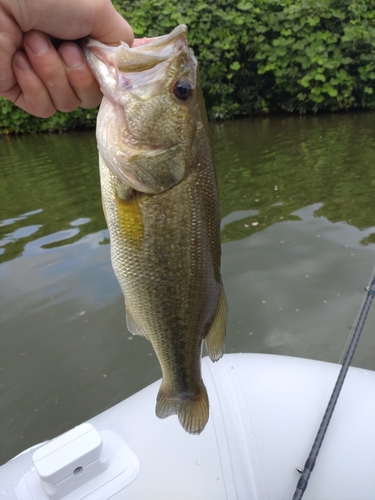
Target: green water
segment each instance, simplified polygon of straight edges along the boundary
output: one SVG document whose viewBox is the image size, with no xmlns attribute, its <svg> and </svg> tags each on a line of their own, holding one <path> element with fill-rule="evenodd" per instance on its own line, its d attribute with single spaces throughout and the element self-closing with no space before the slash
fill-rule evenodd
<svg viewBox="0 0 375 500">
<path fill-rule="evenodd" d="M 0 139 L 0 440 L 0 464 L 31 445 L 53 437 L 116 403 L 160 377 L 160 369 L 150 345 L 145 339 L 131 336 L 126 330 L 123 298 L 110 264 L 108 235 L 101 207 L 95 136 L 93 132 Z M 214 124 L 212 128 L 222 212 L 223 278 L 229 306 L 227 351 L 275 353 L 338 362 L 361 304 L 375 264 L 375 113 L 310 117 L 283 117 L 261 118 Z M 375 370 L 375 309 L 373 305 L 353 365 Z"/>
</svg>

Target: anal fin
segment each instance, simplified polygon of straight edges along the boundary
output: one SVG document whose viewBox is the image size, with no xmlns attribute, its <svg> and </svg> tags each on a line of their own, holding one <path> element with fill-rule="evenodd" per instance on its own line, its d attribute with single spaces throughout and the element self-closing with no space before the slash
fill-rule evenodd
<svg viewBox="0 0 375 500">
<path fill-rule="evenodd" d="M 205 343 L 210 359 L 214 362 L 219 360 L 224 354 L 225 343 L 226 327 L 227 305 L 225 294 L 223 288 L 221 287 L 217 308 L 215 312 L 214 317 L 209 330 L 205 338 Z"/>
<path fill-rule="evenodd" d="M 145 330 L 142 330 L 134 319 L 128 307 L 126 305 L 126 321 L 128 330 L 134 335 L 145 336 L 143 337 L 147 338 L 147 336 L 144 331 Z"/>
</svg>

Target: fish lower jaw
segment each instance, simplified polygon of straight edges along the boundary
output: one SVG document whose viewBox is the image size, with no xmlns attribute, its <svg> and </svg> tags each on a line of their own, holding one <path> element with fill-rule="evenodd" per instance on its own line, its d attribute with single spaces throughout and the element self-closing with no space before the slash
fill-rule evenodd
<svg viewBox="0 0 375 500">
<path fill-rule="evenodd" d="M 154 153 L 157 154 L 161 154 L 165 153 L 169 150 L 175 148 L 178 144 L 170 143 L 172 144 L 156 143 L 149 143 L 141 142 L 134 140 L 123 140 L 123 156 L 130 158 L 130 157 L 143 154 L 145 155 Z"/>
<path fill-rule="evenodd" d="M 137 152 L 147 151 L 164 150 L 168 149 L 165 145 L 161 144 L 153 144 L 141 143 L 137 142 L 135 143 L 131 143 L 125 142 L 127 149 L 131 150 L 135 150 Z"/>
</svg>

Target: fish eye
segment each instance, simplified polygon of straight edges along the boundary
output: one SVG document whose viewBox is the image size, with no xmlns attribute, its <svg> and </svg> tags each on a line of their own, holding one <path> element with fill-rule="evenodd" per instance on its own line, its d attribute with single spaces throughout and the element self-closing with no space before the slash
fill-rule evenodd
<svg viewBox="0 0 375 500">
<path fill-rule="evenodd" d="M 190 82 L 186 80 L 180 80 L 176 81 L 173 87 L 173 92 L 176 97 L 180 100 L 185 101 L 189 99 L 193 94 L 193 88 Z"/>
</svg>

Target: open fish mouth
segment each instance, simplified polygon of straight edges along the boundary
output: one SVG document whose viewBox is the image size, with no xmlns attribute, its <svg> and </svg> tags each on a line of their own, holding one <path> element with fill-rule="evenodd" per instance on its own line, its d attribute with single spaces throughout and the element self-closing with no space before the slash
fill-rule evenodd
<svg viewBox="0 0 375 500">
<path fill-rule="evenodd" d="M 139 39 L 135 41 L 131 47 L 123 41 L 117 46 L 108 46 L 96 40 L 89 38 L 84 39 L 82 44 L 85 55 L 100 84 L 103 94 L 107 96 L 115 90 L 114 84 L 118 85 L 120 83 L 126 89 L 132 88 L 140 82 L 137 76 L 143 73 L 142 79 L 153 79 L 155 76 L 152 70 L 157 66 L 167 62 L 187 48 L 187 27 L 184 25 L 178 25 L 171 33 L 159 37 Z M 114 72 L 117 72 L 117 78 L 111 82 Z M 148 76 L 145 72 L 149 72 Z"/>
<path fill-rule="evenodd" d="M 159 193 L 177 184 L 187 176 L 191 157 L 191 145 L 195 132 L 194 114 L 190 112 L 194 104 L 193 94 L 196 81 L 196 71 L 197 63 L 187 44 L 187 26 L 180 25 L 167 35 L 148 39 L 140 39 L 132 48 L 122 41 L 119 46 L 107 46 L 95 40 L 88 39 L 83 42 L 84 51 L 90 66 L 98 80 L 104 97 L 100 112 L 104 119 L 99 119 L 100 125 L 96 132 L 105 140 L 98 140 L 99 150 L 101 156 L 113 174 L 134 189 L 146 193 Z M 181 133 L 187 122 L 190 130 L 189 134 Z M 173 127 L 165 127 L 169 122 L 173 123 Z"/>
<path fill-rule="evenodd" d="M 135 39 L 131 47 L 123 41 L 117 46 L 107 46 L 98 41 L 91 38 L 86 38 L 83 42 L 83 47 L 91 52 L 104 62 L 109 62 L 116 65 L 120 70 L 133 71 L 143 70 L 152 66 L 152 62 L 156 64 L 174 55 L 178 51 L 182 50 L 186 43 L 187 29 L 186 25 L 179 25 L 170 34 L 149 38 Z M 117 51 L 118 46 L 128 49 L 126 52 L 119 55 Z M 132 55 L 132 53 L 137 52 L 137 56 Z"/>
</svg>

